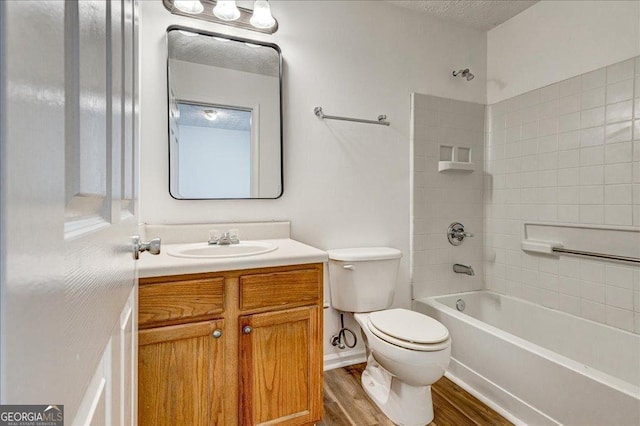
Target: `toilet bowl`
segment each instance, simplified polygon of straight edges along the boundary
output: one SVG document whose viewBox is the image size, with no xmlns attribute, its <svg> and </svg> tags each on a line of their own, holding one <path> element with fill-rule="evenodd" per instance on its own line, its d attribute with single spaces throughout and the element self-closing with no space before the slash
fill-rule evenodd
<svg viewBox="0 0 640 426">
<path fill-rule="evenodd" d="M 450 361 L 451 340 L 445 327 L 434 319 L 419 313 L 402 309 L 392 309 L 370 313 L 362 313 L 353 315 L 361 328 L 368 354 L 367 366 L 362 376 L 362 388 L 390 420 L 399 425 L 425 425 L 433 420 L 433 410 L 430 386 L 442 377 Z M 430 341 L 434 343 L 406 340 L 411 333 L 404 332 L 388 334 L 376 327 L 380 320 L 376 321 L 376 314 L 384 314 L 385 319 L 394 319 L 398 324 L 411 320 L 413 325 L 423 326 L 422 341 Z"/>
<path fill-rule="evenodd" d="M 355 319 L 361 328 L 367 351 L 367 366 L 362 375 L 362 386 L 366 393 L 390 420 L 399 425 L 425 425 L 433 421 L 433 409 L 430 386 L 442 377 L 450 361 L 451 341 L 448 330 L 436 320 L 420 313 L 404 309 L 388 309 L 392 302 L 396 276 L 401 252 L 391 248 L 365 248 L 329 250 L 329 271 L 332 305 L 341 311 L 353 313 Z"/>
</svg>

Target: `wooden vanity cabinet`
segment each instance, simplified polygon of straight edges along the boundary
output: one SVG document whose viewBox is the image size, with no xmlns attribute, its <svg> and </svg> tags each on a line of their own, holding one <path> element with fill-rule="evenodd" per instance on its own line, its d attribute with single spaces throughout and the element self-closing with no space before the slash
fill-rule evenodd
<svg viewBox="0 0 640 426">
<path fill-rule="evenodd" d="M 322 417 L 322 263 L 280 267 L 140 279 L 139 298 L 139 425 L 256 425 L 265 424 L 304 425 L 319 422 Z"/>
</svg>

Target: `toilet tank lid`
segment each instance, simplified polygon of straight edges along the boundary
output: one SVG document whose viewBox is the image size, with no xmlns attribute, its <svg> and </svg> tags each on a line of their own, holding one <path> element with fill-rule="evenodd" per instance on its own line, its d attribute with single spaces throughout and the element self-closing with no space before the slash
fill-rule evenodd
<svg viewBox="0 0 640 426">
<path fill-rule="evenodd" d="M 354 261 L 371 261 L 378 260 L 397 259 L 402 257 L 402 252 L 394 248 L 384 247 L 365 247 L 361 248 L 348 248 L 328 250 L 329 259 L 333 260 L 353 262 Z"/>
</svg>

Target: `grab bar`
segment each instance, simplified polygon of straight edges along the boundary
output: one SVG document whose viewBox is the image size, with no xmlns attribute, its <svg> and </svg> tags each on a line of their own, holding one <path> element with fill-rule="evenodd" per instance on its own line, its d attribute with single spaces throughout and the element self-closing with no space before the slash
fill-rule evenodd
<svg viewBox="0 0 640 426">
<path fill-rule="evenodd" d="M 568 249 L 557 247 L 553 247 L 552 252 L 569 254 L 576 255 L 606 259 L 625 262 L 635 263 L 640 264 L 640 258 L 623 256 L 606 254 L 602 253 L 592 252 L 577 250 Z"/>
<path fill-rule="evenodd" d="M 521 249 L 528 252 L 547 254 L 551 254 L 555 253 L 560 254 L 566 254 L 590 257 L 637 264 L 640 264 L 640 258 L 594 252 L 564 248 L 561 243 L 553 241 L 548 241 L 530 240 L 526 239 L 521 242 Z"/>
<path fill-rule="evenodd" d="M 390 122 L 386 120 L 387 116 L 385 115 L 379 115 L 377 120 L 370 120 L 354 118 L 344 117 L 339 116 L 325 115 L 323 112 L 322 107 L 314 107 L 314 113 L 318 118 L 323 119 L 327 119 L 347 121 L 369 124 L 372 124 L 389 126 Z"/>
</svg>

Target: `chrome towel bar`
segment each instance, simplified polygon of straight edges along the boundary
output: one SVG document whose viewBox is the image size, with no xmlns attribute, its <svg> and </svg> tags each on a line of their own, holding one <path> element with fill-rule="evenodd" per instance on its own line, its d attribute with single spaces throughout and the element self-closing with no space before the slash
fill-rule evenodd
<svg viewBox="0 0 640 426">
<path fill-rule="evenodd" d="M 598 258 L 606 259 L 610 260 L 640 264 L 640 258 L 623 256 L 606 254 L 600 253 L 577 250 L 568 249 L 559 247 L 552 247 L 552 252 L 583 256 Z"/>
<path fill-rule="evenodd" d="M 344 117 L 339 116 L 325 115 L 323 112 L 322 107 L 314 107 L 314 113 L 318 118 L 323 119 L 327 119 L 347 121 L 369 124 L 372 124 L 389 126 L 390 122 L 386 120 L 386 115 L 379 115 L 377 120 L 370 120 L 354 118 Z"/>
</svg>

